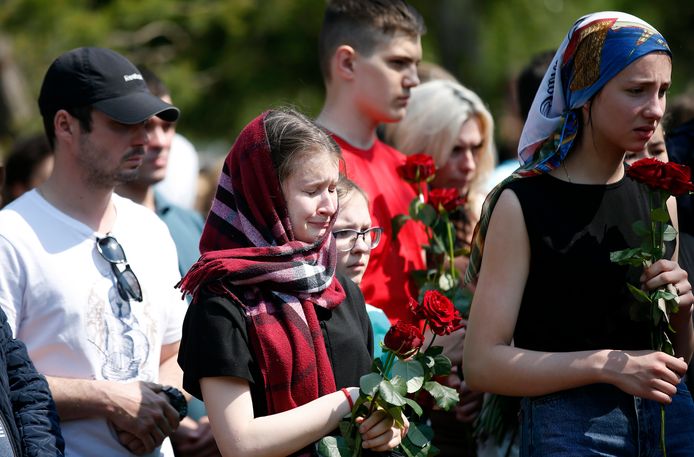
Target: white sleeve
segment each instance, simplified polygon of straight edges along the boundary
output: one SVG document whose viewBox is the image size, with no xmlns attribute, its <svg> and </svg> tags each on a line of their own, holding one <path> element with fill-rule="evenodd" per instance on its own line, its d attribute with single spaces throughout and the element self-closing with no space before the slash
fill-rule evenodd
<svg viewBox="0 0 694 457">
<path fill-rule="evenodd" d="M 167 305 L 167 322 L 165 331 L 163 337 L 162 344 L 168 344 L 180 341 L 182 334 L 182 330 L 183 322 L 188 305 L 187 301 L 183 298 L 180 290 L 174 287 L 180 281 L 181 277 L 178 267 L 178 259 L 175 245 L 165 225 L 162 223 L 166 231 L 166 236 L 163 235 L 165 252 L 162 263 L 162 268 L 165 268 L 166 277 L 169 284 L 169 293 L 167 296 L 170 301 Z"/>
<path fill-rule="evenodd" d="M 13 334 L 16 338 L 17 330 L 22 314 L 23 300 L 26 283 L 26 267 L 22 265 L 21 259 L 13 245 L 4 237 L 0 234 L 0 306 L 6 315 Z"/>
</svg>

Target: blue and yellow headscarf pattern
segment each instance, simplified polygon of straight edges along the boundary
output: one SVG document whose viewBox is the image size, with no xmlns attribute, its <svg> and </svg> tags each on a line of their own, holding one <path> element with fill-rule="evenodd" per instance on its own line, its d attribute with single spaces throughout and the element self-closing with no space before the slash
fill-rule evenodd
<svg viewBox="0 0 694 457">
<path fill-rule="evenodd" d="M 479 273 L 489 221 L 494 207 L 505 186 L 513 180 L 548 172 L 558 167 L 571 150 L 579 130 L 580 119 L 576 112 L 620 72 L 637 59 L 653 52 L 663 52 L 671 56 L 671 51 L 662 35 L 650 25 L 636 17 L 625 13 L 608 11 L 590 14 L 576 21 L 559 48 L 546 73 L 535 97 L 522 133 L 518 152 L 521 165 L 515 172 L 492 190 L 485 200 L 479 222 L 474 233 L 469 266 L 465 276 L 466 284 L 476 279 Z"/>
</svg>

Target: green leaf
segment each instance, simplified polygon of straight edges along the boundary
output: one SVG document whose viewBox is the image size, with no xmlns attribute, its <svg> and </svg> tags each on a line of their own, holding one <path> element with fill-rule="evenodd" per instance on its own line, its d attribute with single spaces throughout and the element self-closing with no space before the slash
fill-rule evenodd
<svg viewBox="0 0 694 457">
<path fill-rule="evenodd" d="M 420 448 L 424 447 L 431 442 L 431 437 L 426 435 L 420 428 L 419 424 L 411 423 L 407 436 L 407 437 L 412 444 Z"/>
<path fill-rule="evenodd" d="M 407 395 L 408 391 L 408 384 L 406 379 L 400 376 L 396 376 L 394 375 L 389 381 L 391 384 L 400 395 Z"/>
<path fill-rule="evenodd" d="M 633 223 L 632 228 L 635 234 L 641 237 L 650 239 L 651 232 L 650 225 L 645 222 L 646 221 L 641 220 L 637 220 L 637 221 Z"/>
<path fill-rule="evenodd" d="M 358 431 L 357 425 L 353 423 L 351 417 L 348 419 L 344 419 L 339 422 L 339 429 L 344 442 L 347 447 L 353 449 L 355 444 L 355 438 Z"/>
<path fill-rule="evenodd" d="M 372 371 L 374 372 L 383 374 L 383 368 L 384 370 L 383 361 L 380 357 L 376 357 L 378 358 L 374 358 L 372 365 Z M 380 347 L 381 346 L 383 354 L 384 353 L 389 352 L 389 348 L 388 350 L 383 344 L 383 342 L 379 342 Z"/>
<path fill-rule="evenodd" d="M 456 309 L 460 312 L 461 316 L 465 317 L 469 315 L 473 294 L 468 288 L 458 287 L 454 289 L 455 291 L 454 295 L 451 299 Z"/>
<path fill-rule="evenodd" d="M 430 226 L 433 224 L 437 217 L 437 212 L 432 206 L 428 204 L 423 204 L 425 205 L 421 205 L 418 219 L 424 223 L 425 225 Z"/>
<path fill-rule="evenodd" d="M 401 406 L 407 404 L 405 399 L 390 382 L 386 380 L 382 380 L 378 386 L 378 391 L 383 400 L 391 405 L 397 406 Z"/>
<path fill-rule="evenodd" d="M 618 251 L 610 252 L 610 259 L 611 261 L 620 265 L 630 265 L 638 267 L 642 264 L 643 258 L 641 254 L 642 248 L 632 248 Z"/>
<path fill-rule="evenodd" d="M 674 227 L 668 224 L 665 229 L 663 236 L 663 240 L 666 241 L 671 241 L 675 240 L 677 236 L 677 232 L 674 228 Z"/>
<path fill-rule="evenodd" d="M 636 298 L 637 301 L 644 303 L 651 303 L 651 299 L 649 295 L 647 293 L 636 287 L 631 284 L 627 283 L 627 286 L 632 295 Z"/>
<path fill-rule="evenodd" d="M 360 377 L 360 389 L 363 394 L 369 396 L 373 396 L 376 392 L 380 383 L 383 379 L 382 376 L 377 373 L 369 373 Z"/>
<path fill-rule="evenodd" d="M 317 447 L 318 455 L 322 457 L 349 457 L 352 455 L 352 451 L 345 441 L 343 437 L 339 436 L 338 437 L 332 436 L 326 436 L 319 441 Z"/>
<path fill-rule="evenodd" d="M 403 418 L 402 407 L 398 406 L 394 406 L 385 409 L 398 427 L 403 428 L 404 426 L 404 422 Z"/>
<path fill-rule="evenodd" d="M 417 391 L 422 387 L 424 380 L 424 370 L 420 362 L 415 360 L 406 361 L 398 360 L 394 363 L 391 373 L 392 371 L 393 376 L 398 376 L 406 381 L 407 393 L 413 393 Z"/>
<path fill-rule="evenodd" d="M 408 406 L 412 409 L 415 414 L 419 417 L 422 415 L 423 411 L 422 407 L 415 401 L 409 398 L 405 397 L 406 402 Z"/>
<path fill-rule="evenodd" d="M 419 219 L 418 214 L 419 216 L 420 207 L 424 204 L 418 199 L 420 198 L 416 197 L 410 202 L 409 209 L 409 216 L 413 219 Z"/>
<path fill-rule="evenodd" d="M 659 307 L 657 306 L 653 306 L 651 307 L 652 313 L 652 320 L 655 326 L 658 326 L 661 322 L 663 317 L 663 313 Z"/>
<path fill-rule="evenodd" d="M 434 237 L 431 241 L 431 249 L 434 254 L 444 254 L 448 252 L 448 250 L 439 237 Z"/>
<path fill-rule="evenodd" d="M 432 369 L 432 376 L 441 376 L 450 374 L 452 366 L 450 359 L 443 355 L 438 355 L 434 357 L 435 363 L 434 367 Z"/>
<path fill-rule="evenodd" d="M 424 366 L 432 370 L 435 365 L 435 358 L 426 354 L 424 356 L 421 360 Z"/>
<path fill-rule="evenodd" d="M 438 355 L 443 353 L 443 347 L 441 346 L 436 345 L 434 346 L 430 346 L 424 353 L 424 355 L 432 357 L 434 357 Z"/>
<path fill-rule="evenodd" d="M 448 410 L 454 406 L 459 402 L 459 396 L 457 390 L 442 385 L 435 381 L 429 381 L 424 384 L 424 389 L 430 393 L 435 400 L 437 405 L 443 409 Z"/>
<path fill-rule="evenodd" d="M 669 214 L 667 210 L 663 208 L 656 208 L 651 211 L 651 218 L 653 221 L 665 223 L 669 222 L 670 218 Z"/>
<path fill-rule="evenodd" d="M 411 218 L 408 216 L 403 214 L 399 214 L 391 219 L 392 237 L 394 239 L 396 239 L 400 231 L 404 225 Z"/>
<path fill-rule="evenodd" d="M 654 300 L 663 299 L 667 301 L 672 300 L 673 300 L 678 296 L 676 295 L 665 288 L 658 288 L 653 294 L 653 298 Z"/>
</svg>

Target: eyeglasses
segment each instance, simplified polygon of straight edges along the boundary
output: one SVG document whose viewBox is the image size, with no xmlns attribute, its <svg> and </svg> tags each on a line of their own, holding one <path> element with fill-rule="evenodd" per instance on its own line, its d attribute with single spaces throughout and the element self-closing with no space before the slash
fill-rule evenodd
<svg viewBox="0 0 694 457">
<path fill-rule="evenodd" d="M 351 251 L 355 246 L 359 237 L 362 237 L 369 250 L 376 248 L 380 241 L 383 230 L 381 227 L 372 227 L 363 231 L 352 229 L 343 229 L 334 231 L 333 234 L 336 240 L 336 246 L 338 251 L 345 252 Z"/>
<path fill-rule="evenodd" d="M 110 263 L 113 273 L 116 278 L 117 289 L 120 295 L 123 300 L 134 300 L 140 302 L 143 300 L 141 287 L 137 278 L 128 263 L 123 249 L 119 242 L 112 235 L 108 235 L 102 238 L 97 238 L 97 249 L 100 254 L 106 261 Z M 119 264 L 124 264 L 126 268 L 122 271 L 116 266 Z"/>
</svg>

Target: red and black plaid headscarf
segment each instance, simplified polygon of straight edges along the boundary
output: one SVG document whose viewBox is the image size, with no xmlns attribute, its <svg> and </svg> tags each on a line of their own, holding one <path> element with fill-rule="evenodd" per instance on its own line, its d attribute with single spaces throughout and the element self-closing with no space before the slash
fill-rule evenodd
<svg viewBox="0 0 694 457">
<path fill-rule="evenodd" d="M 182 291 L 193 296 L 192 306 L 200 306 L 196 299 L 201 290 L 228 297 L 243 307 L 246 313 L 251 346 L 265 382 L 268 414 L 276 413 L 291 409 L 337 389 L 314 306 L 333 309 L 345 299 L 344 291 L 334 276 L 336 265 L 335 242 L 329 231 L 315 243 L 309 244 L 294 239 L 286 204 L 272 160 L 264 122 L 267 113 L 263 113 L 243 129 L 226 158 L 214 201 L 206 222 L 200 243 L 201 256 L 178 285 Z"/>
</svg>

